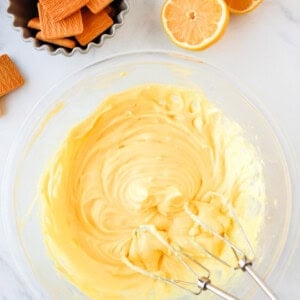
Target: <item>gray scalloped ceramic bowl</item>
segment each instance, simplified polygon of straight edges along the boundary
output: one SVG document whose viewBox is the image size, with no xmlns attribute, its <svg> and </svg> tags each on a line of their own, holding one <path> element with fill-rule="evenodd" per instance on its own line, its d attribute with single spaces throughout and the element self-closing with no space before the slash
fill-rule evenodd
<svg viewBox="0 0 300 300">
<path fill-rule="evenodd" d="M 113 17 L 115 23 L 107 31 L 100 35 L 87 45 L 85 46 L 81 46 L 78 44 L 75 48 L 71 49 L 66 48 L 47 43 L 39 40 L 35 38 L 36 30 L 31 29 L 27 27 L 27 22 L 33 17 L 37 16 L 37 4 L 38 0 L 10 0 L 8 2 L 8 6 L 7 13 L 11 16 L 13 21 L 12 24 L 15 29 L 21 32 L 22 37 L 24 41 L 28 42 L 32 42 L 36 50 L 47 50 L 51 55 L 62 54 L 66 56 L 72 56 L 75 52 L 86 53 L 92 48 L 95 47 L 101 47 L 104 43 L 106 39 L 111 38 L 115 35 L 116 30 L 123 25 L 124 21 L 124 16 L 129 10 L 129 5 L 128 0 L 114 0 L 112 4 L 118 13 Z"/>
</svg>

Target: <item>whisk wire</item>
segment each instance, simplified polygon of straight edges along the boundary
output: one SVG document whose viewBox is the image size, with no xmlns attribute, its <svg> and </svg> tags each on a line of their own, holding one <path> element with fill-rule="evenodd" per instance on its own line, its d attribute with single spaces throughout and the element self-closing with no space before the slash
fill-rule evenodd
<svg viewBox="0 0 300 300">
<path fill-rule="evenodd" d="M 218 261 L 224 265 L 230 268 L 235 269 L 235 266 L 228 263 L 226 261 L 215 255 L 197 242 L 196 243 L 195 239 L 191 238 L 190 240 L 194 247 L 200 251 L 204 253 L 210 257 Z"/>
<path fill-rule="evenodd" d="M 159 280 L 163 282 L 171 284 L 199 296 L 203 289 L 199 287 L 196 279 L 195 282 L 190 282 L 182 280 L 172 279 L 165 277 L 159 275 L 153 272 L 151 272 L 131 262 L 128 257 L 128 253 L 123 253 L 122 257 L 122 261 L 129 267 L 135 271 L 139 273 L 147 276 L 153 279 Z M 196 264 L 205 271 L 208 278 L 210 275 L 209 270 L 202 265 L 187 254 L 177 249 L 165 240 L 155 227 L 154 225 L 140 225 L 136 230 L 136 232 L 140 231 L 144 232 L 148 232 L 151 234 L 167 248 L 169 252 L 173 254 L 181 263 L 184 267 L 194 275 L 197 280 L 198 276 L 194 269 L 182 258 L 185 257 L 189 259 Z M 185 287 L 190 286 L 191 288 Z"/>
<path fill-rule="evenodd" d="M 199 295 L 203 290 L 209 290 L 218 295 L 224 299 L 229 300 L 236 300 L 238 299 L 224 291 L 218 288 L 211 284 L 210 278 L 210 271 L 190 255 L 175 247 L 165 240 L 155 227 L 154 225 L 140 225 L 136 230 L 136 232 L 141 231 L 151 233 L 155 237 L 183 264 L 183 266 L 195 276 L 195 281 L 191 282 L 182 280 L 172 279 L 158 275 L 158 274 L 149 271 L 131 262 L 128 256 L 128 253 L 123 253 L 122 258 L 123 263 L 133 270 L 139 273 L 147 276 L 153 279 L 159 280 L 172 285 L 178 287 L 195 295 Z M 192 262 L 197 265 L 202 269 L 205 274 L 204 276 L 199 276 L 195 271 L 183 258 L 183 257 L 187 258 Z"/>
<path fill-rule="evenodd" d="M 195 277 L 195 281 L 191 282 L 182 280 L 165 277 L 150 271 L 132 262 L 129 257 L 129 253 L 122 253 L 122 261 L 131 269 L 141 274 L 162 282 L 167 283 L 182 289 L 195 295 L 199 295 L 202 291 L 209 290 L 224 299 L 229 300 L 236 300 L 238 299 L 225 291 L 213 285 L 210 279 L 210 271 L 193 257 L 186 253 L 178 247 L 171 244 L 162 236 L 154 225 L 148 224 L 146 225 L 141 225 L 136 229 L 134 233 L 143 232 L 147 232 L 154 236 L 184 267 L 188 271 Z M 232 242 L 231 242 L 227 236 L 223 236 L 216 231 L 191 210 L 188 204 L 184 205 L 184 211 L 195 223 L 222 241 L 232 250 L 237 263 L 233 265 L 221 258 L 217 256 L 200 244 L 193 238 L 189 238 L 194 248 L 199 250 L 230 268 L 235 270 L 238 269 L 248 273 L 262 289 L 272 300 L 277 299 L 261 278 L 255 273 L 251 267 L 255 254 L 250 242 L 241 224 L 238 219 L 234 210 L 228 200 L 222 195 L 218 193 L 210 192 L 209 195 L 213 194 L 221 198 L 223 205 L 227 207 L 229 214 L 234 220 L 237 227 L 241 234 L 248 249 L 247 255 L 242 249 Z M 186 260 L 200 267 L 204 276 L 200 276 Z"/>
<path fill-rule="evenodd" d="M 245 252 L 243 251 L 226 237 L 221 235 L 212 228 L 198 216 L 189 208 L 187 203 L 184 207 L 185 211 L 192 220 L 201 227 L 208 231 L 216 237 L 224 242 L 228 246 L 232 249 L 237 261 L 241 260 L 250 261 L 249 256 L 246 256 Z M 254 259 L 255 254 L 250 242 L 234 211 L 230 204 L 229 205 L 228 200 L 226 204 L 232 218 L 233 218 L 238 227 L 243 238 L 246 243 L 248 250 L 252 258 L 250 259 Z M 239 263 L 232 265 L 211 253 L 210 251 L 199 245 L 205 253 L 214 258 L 225 265 L 232 268 L 236 269 L 240 268 Z M 194 244 L 196 243 L 194 240 Z"/>
<path fill-rule="evenodd" d="M 237 261 L 237 265 L 232 265 L 220 258 L 216 256 L 205 248 L 198 244 L 199 248 L 213 258 L 227 266 L 235 269 L 239 269 L 243 271 L 248 273 L 270 299 L 275 300 L 276 297 L 271 290 L 266 284 L 254 271 L 251 267 L 255 254 L 254 250 L 247 236 L 243 227 L 238 219 L 236 213 L 227 199 L 224 196 L 217 193 L 211 192 L 210 194 L 218 195 L 222 200 L 223 203 L 227 208 L 231 217 L 233 218 L 243 238 L 246 243 L 248 250 L 248 256 L 237 246 L 233 243 L 226 237 L 221 235 L 212 228 L 198 216 L 194 214 L 187 204 L 183 207 L 185 211 L 194 222 L 224 242 L 228 246 L 231 248 Z"/>
</svg>

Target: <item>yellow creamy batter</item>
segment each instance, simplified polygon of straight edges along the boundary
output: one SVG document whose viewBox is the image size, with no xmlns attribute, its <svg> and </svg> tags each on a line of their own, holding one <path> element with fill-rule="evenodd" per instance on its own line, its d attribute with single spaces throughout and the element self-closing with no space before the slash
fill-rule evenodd
<svg viewBox="0 0 300 300">
<path fill-rule="evenodd" d="M 189 278 L 184 268 L 170 253 L 167 248 L 152 235 L 137 229 L 141 225 L 154 225 L 158 233 L 169 243 L 184 250 L 214 271 L 223 272 L 225 268 L 191 245 L 190 240 L 196 241 L 217 256 L 223 256 L 226 251 L 222 242 L 199 226 L 189 217 L 183 207 L 187 206 L 220 234 L 236 239 L 236 223 L 222 203 L 226 198 L 235 209 L 253 244 L 261 223 L 257 216 L 249 213 L 249 205 L 253 199 L 263 200 L 264 193 L 260 162 L 253 147 L 242 137 L 240 126 L 224 117 L 223 113 L 205 99 L 201 92 L 173 86 L 145 85 L 113 95 L 104 101 L 94 113 L 71 131 L 42 180 L 42 223 L 46 244 L 57 267 L 71 282 L 92 299 L 163 299 L 174 296 L 179 290 L 137 272 L 124 263 L 124 256 L 136 266 L 159 275 L 179 279 Z"/>
</svg>

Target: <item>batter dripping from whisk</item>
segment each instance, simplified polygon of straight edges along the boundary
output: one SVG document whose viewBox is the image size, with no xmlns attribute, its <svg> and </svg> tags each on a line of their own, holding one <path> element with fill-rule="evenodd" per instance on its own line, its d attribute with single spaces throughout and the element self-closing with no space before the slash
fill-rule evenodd
<svg viewBox="0 0 300 300">
<path fill-rule="evenodd" d="M 122 261 L 124 253 L 134 264 L 152 272 L 168 277 L 185 279 L 186 273 L 182 265 L 174 260 L 168 249 L 150 234 L 136 231 L 139 226 L 150 224 L 171 244 L 185 250 L 207 265 L 212 272 L 218 271 L 220 281 L 227 277 L 224 267 L 190 246 L 189 237 L 205 246 L 209 251 L 218 256 L 226 255 L 223 243 L 198 225 L 186 214 L 183 206 L 187 205 L 219 234 L 235 239 L 235 223 L 221 203 L 223 198 L 228 199 L 239 217 L 250 240 L 254 244 L 262 221 L 256 214 L 248 214 L 253 202 L 264 203 L 264 189 L 261 164 L 254 148 L 242 135 L 242 130 L 237 124 L 229 120 L 198 91 L 172 86 L 148 85 L 134 88 L 111 96 L 88 118 L 72 130 L 44 176 L 42 183 L 42 223 L 46 244 L 57 267 L 69 280 L 92 299 L 146 299 L 150 294 L 152 298 L 163 299 L 180 292 L 166 285 L 136 272 Z"/>
</svg>

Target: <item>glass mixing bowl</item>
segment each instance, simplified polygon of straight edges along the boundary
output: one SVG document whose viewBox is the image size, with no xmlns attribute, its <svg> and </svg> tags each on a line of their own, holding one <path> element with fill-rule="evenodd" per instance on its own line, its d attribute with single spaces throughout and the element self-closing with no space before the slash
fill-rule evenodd
<svg viewBox="0 0 300 300">
<path fill-rule="evenodd" d="M 36 197 L 39 180 L 49 161 L 53 156 L 71 128 L 90 114 L 106 96 L 134 86 L 149 83 L 157 83 L 177 85 L 188 87 L 198 87 L 203 90 L 209 100 L 216 104 L 227 116 L 240 124 L 244 129 L 246 137 L 256 146 L 264 163 L 264 171 L 267 197 L 265 222 L 260 235 L 258 248 L 256 254 L 258 258 L 254 268 L 274 288 L 284 273 L 297 242 L 296 238 L 299 221 L 296 216 L 300 208 L 296 198 L 299 194 L 294 183 L 297 175 L 289 148 L 277 129 L 270 126 L 268 117 L 261 113 L 261 106 L 249 92 L 238 86 L 235 80 L 230 79 L 217 69 L 195 58 L 174 53 L 156 52 L 139 52 L 112 57 L 87 67 L 66 79 L 51 90 L 35 107 L 22 127 L 11 150 L 4 174 L 1 202 L 1 216 L 5 229 L 5 240 L 13 256 L 16 269 L 33 299 L 86 299 L 83 295 L 57 272 L 44 246 L 39 217 L 39 211 Z M 257 299 L 260 293 L 253 282 L 243 275 L 237 284 L 230 284 L 226 289 L 244 299 L 248 298 Z"/>
</svg>

